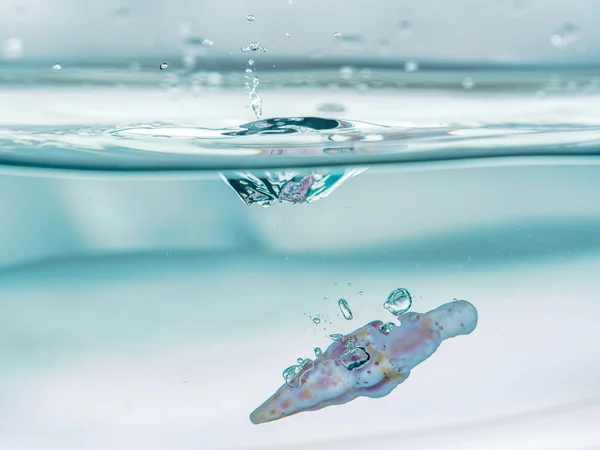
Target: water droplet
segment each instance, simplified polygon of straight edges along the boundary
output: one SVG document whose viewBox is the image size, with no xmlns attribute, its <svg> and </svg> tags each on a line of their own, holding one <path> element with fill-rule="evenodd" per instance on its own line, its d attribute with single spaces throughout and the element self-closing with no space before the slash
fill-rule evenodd
<svg viewBox="0 0 600 450">
<path fill-rule="evenodd" d="M 312 319 L 315 324 L 320 324 L 321 322 L 321 321 L 320 317 L 316 317 Z"/>
<path fill-rule="evenodd" d="M 320 347 L 316 347 L 314 350 L 315 357 L 317 357 L 317 358 L 321 356 L 322 356 L 322 351 Z"/>
<path fill-rule="evenodd" d="M 400 35 L 401 38 L 406 39 L 410 37 L 411 35 L 411 22 L 408 20 L 401 20 L 398 24 L 398 31 Z"/>
<path fill-rule="evenodd" d="M 124 25 L 128 23 L 130 19 L 131 10 L 128 6 L 124 6 L 119 8 L 114 11 L 114 16 L 116 17 L 117 21 L 119 24 Z"/>
<path fill-rule="evenodd" d="M 379 330 L 384 334 L 388 335 L 395 326 L 395 324 L 391 322 L 387 322 L 379 327 Z"/>
<path fill-rule="evenodd" d="M 462 82 L 462 87 L 465 89 L 469 90 L 475 87 L 475 83 L 472 77 L 466 77 Z"/>
<path fill-rule="evenodd" d="M 384 302 L 384 307 L 393 314 L 397 316 L 402 314 L 408 311 L 412 304 L 412 297 L 408 290 L 404 288 L 398 288 L 389 294 L 385 303 Z"/>
<path fill-rule="evenodd" d="M 53 70 L 60 70 L 62 68 L 60 64 L 56 64 L 53 66 Z"/>
<path fill-rule="evenodd" d="M 336 334 L 330 334 L 330 338 L 334 341 L 339 341 L 343 339 L 343 335 L 338 333 L 334 333 Z"/>
<path fill-rule="evenodd" d="M 300 381 L 301 377 L 299 376 L 302 371 L 303 367 L 300 365 L 294 365 L 287 368 L 283 371 L 282 375 L 287 385 L 292 388 L 296 388 L 300 386 Z"/>
<path fill-rule="evenodd" d="M 558 48 L 565 48 L 570 46 L 574 44 L 579 41 L 579 27 L 572 23 L 566 23 L 557 29 L 551 37 L 551 44 Z"/>
<path fill-rule="evenodd" d="M 339 32 L 335 32 L 334 35 L 335 38 L 339 38 L 343 35 Z"/>
<path fill-rule="evenodd" d="M 338 302 L 338 305 L 343 315 L 346 320 L 351 320 L 353 319 L 353 315 L 347 302 L 344 298 L 340 298 Z"/>
<path fill-rule="evenodd" d="M 13 37 L 6 40 L 3 46 L 2 50 L 2 54 L 4 58 L 8 60 L 13 59 L 17 59 L 21 57 L 23 53 L 24 47 L 23 43 L 19 38 Z"/>
<path fill-rule="evenodd" d="M 206 38 L 202 40 L 202 45 L 205 46 L 213 46 L 214 44 L 214 42 L 210 39 Z"/>
<path fill-rule="evenodd" d="M 246 18 L 247 21 L 251 22 L 255 21 L 255 16 L 253 15 L 247 15 Z"/>
<path fill-rule="evenodd" d="M 291 36 L 291 35 L 288 31 L 286 34 L 287 39 L 288 38 L 292 37 Z"/>
<path fill-rule="evenodd" d="M 354 75 L 355 71 L 354 67 L 348 66 L 341 66 L 339 70 L 340 76 L 344 79 L 350 79 Z"/>
<path fill-rule="evenodd" d="M 159 68 L 161 69 L 159 70 L 164 70 L 168 68 L 168 64 L 166 63 L 162 63 L 163 64 L 160 64 Z"/>
<path fill-rule="evenodd" d="M 247 46 L 241 47 L 241 51 L 244 52 L 256 51 L 267 52 L 267 49 L 264 47 L 258 42 L 253 42 Z"/>
<path fill-rule="evenodd" d="M 304 358 L 297 358 L 297 362 L 298 364 L 302 364 L 304 362 Z"/>
<path fill-rule="evenodd" d="M 248 63 L 250 66 L 254 65 L 255 61 L 254 63 L 254 60 L 250 59 L 249 61 L 248 59 Z"/>
<path fill-rule="evenodd" d="M 324 103 L 320 105 L 319 105 L 317 109 L 322 112 L 333 112 L 335 113 L 344 112 L 346 109 L 344 105 L 337 103 Z"/>
<path fill-rule="evenodd" d="M 370 355 L 366 352 L 364 348 L 360 347 L 355 347 L 345 351 L 339 358 L 339 362 L 348 370 L 356 369 L 366 364 L 370 359 Z"/>
<path fill-rule="evenodd" d="M 404 68 L 406 72 L 414 72 L 418 70 L 419 66 L 417 62 L 413 60 L 412 60 L 405 62 Z"/>
<path fill-rule="evenodd" d="M 347 285 L 349 287 L 353 286 L 352 285 L 351 282 L 348 282 Z"/>
<path fill-rule="evenodd" d="M 338 286 L 338 282 L 334 282 L 334 286 L 338 287 L 336 286 Z"/>
</svg>

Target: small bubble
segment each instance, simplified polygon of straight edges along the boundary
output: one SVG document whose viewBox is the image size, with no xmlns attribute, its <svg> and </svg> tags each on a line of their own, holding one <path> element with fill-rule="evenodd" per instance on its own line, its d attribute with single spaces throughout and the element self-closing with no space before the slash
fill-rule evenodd
<svg viewBox="0 0 600 450">
<path fill-rule="evenodd" d="M 412 60 L 405 62 L 404 68 L 406 72 L 414 72 L 418 70 L 419 66 L 417 62 Z"/>
<path fill-rule="evenodd" d="M 472 77 L 466 77 L 461 83 L 463 88 L 469 90 L 475 87 L 475 83 Z"/>
<path fill-rule="evenodd" d="M 286 34 L 287 39 L 288 38 L 292 37 L 291 36 L 291 35 L 288 31 Z"/>
<path fill-rule="evenodd" d="M 334 282 L 334 286 L 338 287 L 336 286 L 338 286 L 338 282 Z"/>
<path fill-rule="evenodd" d="M 412 304 L 412 297 L 410 293 L 404 288 L 398 288 L 389 294 L 384 304 L 384 307 L 393 314 L 397 316 L 402 314 L 408 311 Z"/>
<path fill-rule="evenodd" d="M 62 68 L 60 64 L 56 64 L 53 66 L 53 70 L 60 70 Z"/>
<path fill-rule="evenodd" d="M 168 64 L 166 63 L 162 63 L 163 64 L 160 64 L 159 68 L 161 69 L 159 70 L 164 70 L 168 68 Z"/>
<path fill-rule="evenodd" d="M 254 42 L 253 42 L 247 46 L 241 47 L 241 51 L 244 52 L 256 51 L 267 52 L 267 49 L 260 44 L 260 43 L 256 41 Z"/>
<path fill-rule="evenodd" d="M 354 348 L 355 346 L 355 342 L 352 340 L 348 340 L 346 343 L 346 348 Z"/>
<path fill-rule="evenodd" d="M 351 282 L 348 282 L 347 285 L 349 287 L 353 286 L 352 285 Z"/>
<path fill-rule="evenodd" d="M 335 32 L 334 35 L 335 38 L 339 38 L 343 35 L 339 32 Z"/>
<path fill-rule="evenodd" d="M 297 362 L 298 364 L 302 364 L 304 362 L 304 358 L 297 358 Z"/>
<path fill-rule="evenodd" d="M 363 295 L 365 293 L 362 291 L 363 290 L 359 291 L 359 295 Z"/>
<path fill-rule="evenodd" d="M 338 333 L 334 333 L 336 334 L 330 334 L 329 338 L 330 337 L 333 341 L 339 341 L 343 339 L 343 335 Z"/>
<path fill-rule="evenodd" d="M 340 298 L 338 302 L 338 305 L 343 315 L 346 320 L 351 320 L 353 319 L 353 315 L 350 308 L 348 303 L 344 298 Z"/>
<path fill-rule="evenodd" d="M 206 38 L 202 40 L 202 45 L 205 46 L 213 46 L 214 44 L 215 43 L 211 40 L 207 38 Z"/>
<path fill-rule="evenodd" d="M 322 351 L 320 347 L 316 347 L 314 350 L 314 354 L 317 358 L 321 356 L 322 356 Z"/>
<path fill-rule="evenodd" d="M 318 317 L 316 317 L 312 319 L 315 324 L 319 324 L 321 323 L 321 319 Z"/>
<path fill-rule="evenodd" d="M 395 324 L 391 322 L 387 322 L 379 327 L 379 330 L 384 334 L 388 335 L 395 326 Z"/>
<path fill-rule="evenodd" d="M 246 18 L 247 21 L 251 22 L 255 21 L 255 16 L 253 15 L 247 15 Z"/>
<path fill-rule="evenodd" d="M 248 65 L 252 66 L 255 63 L 254 60 L 250 59 L 249 61 L 248 59 Z"/>
</svg>

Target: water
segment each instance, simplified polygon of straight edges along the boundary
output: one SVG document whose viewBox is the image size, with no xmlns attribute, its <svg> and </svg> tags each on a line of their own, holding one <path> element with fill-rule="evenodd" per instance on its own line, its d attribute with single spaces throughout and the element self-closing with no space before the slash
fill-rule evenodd
<svg viewBox="0 0 600 450">
<path fill-rule="evenodd" d="M 257 121 L 247 102 L 242 69 L 222 73 L 219 84 L 207 72 L 188 77 L 173 64 L 166 70 L 150 69 L 135 77 L 128 72 L 79 70 L 63 62 L 63 69 L 3 71 L 0 116 L 2 219 L 0 347 L 3 369 L 0 390 L 0 447 L 36 449 L 90 448 L 190 449 L 202 442 L 214 449 L 361 448 L 399 444 L 416 448 L 488 448 L 491 441 L 504 448 L 595 448 L 600 410 L 598 336 L 600 248 L 600 119 L 600 98 L 594 71 L 522 72 L 438 72 L 420 62 L 418 72 L 373 68 L 367 79 L 359 66 L 340 75 L 339 69 L 260 75 L 265 118 Z M 401 286 L 412 294 L 411 312 L 423 312 L 460 297 L 477 306 L 480 322 L 471 336 L 445 341 L 432 357 L 413 369 L 409 380 L 381 399 L 362 399 L 262 425 L 252 425 L 247 415 L 285 382 L 281 373 L 301 355 L 324 354 L 337 334 L 343 336 L 373 320 L 399 322 L 382 306 L 391 291 Z M 246 187 L 262 187 L 271 207 L 242 198 Z M 343 358 L 349 367 L 366 359 L 357 345 Z M 167 76 L 177 73 L 178 97 L 161 85 Z M 354 318 L 346 321 L 335 299 L 345 298 Z M 191 94 L 192 79 L 201 90 L 200 100 Z M 475 82 L 468 90 L 463 83 L 468 76 Z M 343 106 L 319 111 L 324 103 Z"/>
</svg>

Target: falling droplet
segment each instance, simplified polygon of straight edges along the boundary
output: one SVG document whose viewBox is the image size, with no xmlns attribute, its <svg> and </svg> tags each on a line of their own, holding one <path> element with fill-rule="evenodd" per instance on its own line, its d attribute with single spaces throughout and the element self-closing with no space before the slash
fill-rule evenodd
<svg viewBox="0 0 600 450">
<path fill-rule="evenodd" d="M 23 54 L 24 46 L 22 41 L 18 38 L 13 37 L 6 40 L 3 46 L 2 51 L 2 55 L 6 60 L 16 59 L 20 58 Z"/>
<path fill-rule="evenodd" d="M 163 64 L 160 64 L 159 68 L 161 69 L 159 70 L 164 70 L 168 68 L 168 64 L 166 63 L 162 63 Z"/>
<path fill-rule="evenodd" d="M 320 317 L 316 317 L 312 319 L 315 324 L 320 324 L 321 322 L 321 321 Z"/>
<path fill-rule="evenodd" d="M 248 62 L 248 63 L 250 66 L 254 65 L 254 60 L 250 59 Z"/>
<path fill-rule="evenodd" d="M 364 348 L 360 347 L 355 347 L 345 351 L 339 358 L 339 362 L 348 370 L 356 369 L 366 364 L 370 359 L 370 355 L 366 352 Z"/>
<path fill-rule="evenodd" d="M 472 77 L 466 77 L 461 83 L 463 88 L 469 90 L 475 87 L 475 83 Z"/>
<path fill-rule="evenodd" d="M 334 35 L 335 38 L 339 38 L 343 35 L 339 32 L 335 32 Z"/>
<path fill-rule="evenodd" d="M 408 61 L 407 61 L 404 66 L 406 72 L 413 72 L 417 71 L 419 67 L 417 62 L 412 60 Z"/>
<path fill-rule="evenodd" d="M 410 293 L 404 288 L 398 288 L 389 294 L 384 304 L 384 307 L 393 314 L 397 316 L 402 314 L 408 311 L 412 304 L 412 297 Z"/>
<path fill-rule="evenodd" d="M 552 45 L 558 48 L 564 48 L 569 47 L 579 41 L 579 27 L 572 23 L 565 23 L 564 25 L 557 29 L 551 37 L 550 41 Z"/>
<path fill-rule="evenodd" d="M 379 330 L 384 334 L 389 334 L 395 326 L 395 324 L 391 322 L 387 322 L 379 327 Z"/>
<path fill-rule="evenodd" d="M 348 303 L 344 298 L 340 298 L 338 302 L 338 305 L 343 315 L 346 320 L 351 320 L 353 319 L 353 315 L 351 311 Z"/>
<path fill-rule="evenodd" d="M 320 347 L 316 347 L 314 350 L 315 357 L 317 357 L 317 358 L 321 356 L 322 356 L 322 351 Z"/>
<path fill-rule="evenodd" d="M 318 110 L 322 112 L 336 112 L 334 113 L 344 112 L 346 109 L 344 105 L 337 103 L 323 103 L 317 107 Z"/>
<path fill-rule="evenodd" d="M 343 339 L 343 335 L 338 333 L 334 333 L 336 334 L 330 334 L 330 338 L 334 341 L 339 341 Z"/>
<path fill-rule="evenodd" d="M 264 47 L 258 42 L 253 42 L 247 46 L 241 47 L 241 51 L 244 52 L 256 51 L 267 52 L 267 49 Z"/>
<path fill-rule="evenodd" d="M 207 38 L 206 38 L 202 40 L 202 45 L 205 46 L 213 46 L 214 44 L 215 43 L 211 40 Z"/>
<path fill-rule="evenodd" d="M 56 64 L 53 66 L 53 70 L 60 70 L 62 68 L 60 64 Z"/>
<path fill-rule="evenodd" d="M 351 282 L 348 282 L 347 285 L 349 287 L 353 286 L 352 285 Z"/>
<path fill-rule="evenodd" d="M 255 21 L 255 16 L 253 15 L 247 15 L 246 18 L 247 21 L 251 22 Z"/>
<path fill-rule="evenodd" d="M 286 34 L 287 39 L 288 38 L 292 37 L 291 36 L 291 35 L 288 31 Z"/>
</svg>

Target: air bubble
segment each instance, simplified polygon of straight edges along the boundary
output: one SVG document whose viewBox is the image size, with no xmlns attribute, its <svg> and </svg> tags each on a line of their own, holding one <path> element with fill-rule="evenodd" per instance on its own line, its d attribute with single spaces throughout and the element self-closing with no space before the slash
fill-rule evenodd
<svg viewBox="0 0 600 450">
<path fill-rule="evenodd" d="M 339 32 L 335 32 L 334 35 L 335 38 L 341 38 L 342 34 Z"/>
<path fill-rule="evenodd" d="M 338 333 L 334 333 L 336 334 L 330 334 L 329 338 L 330 337 L 333 341 L 339 341 L 343 339 L 343 335 Z"/>
<path fill-rule="evenodd" d="M 370 359 L 370 355 L 366 352 L 364 348 L 360 347 L 355 347 L 345 351 L 339 358 L 339 362 L 348 370 L 353 370 L 358 368 L 366 364 Z"/>
<path fill-rule="evenodd" d="M 348 303 L 344 298 L 340 298 L 338 302 L 338 305 L 343 315 L 346 320 L 351 320 L 353 319 L 353 315 L 350 308 Z"/>
<path fill-rule="evenodd" d="M 253 15 L 247 15 L 246 18 L 247 21 L 251 22 L 255 21 L 255 16 Z"/>
<path fill-rule="evenodd" d="M 379 330 L 384 334 L 389 334 L 395 326 L 395 324 L 391 322 L 387 322 L 379 327 Z"/>
<path fill-rule="evenodd" d="M 384 307 L 393 314 L 397 316 L 402 314 L 408 311 L 412 304 L 412 297 L 410 293 L 404 288 L 398 288 L 389 294 L 387 299 L 384 304 Z"/>
<path fill-rule="evenodd" d="M 159 70 L 164 70 L 168 68 L 168 64 L 166 63 L 162 63 L 163 64 L 160 64 L 159 68 L 161 69 Z"/>
<path fill-rule="evenodd" d="M 404 68 L 406 72 L 414 72 L 418 70 L 419 66 L 417 62 L 413 60 L 412 60 L 405 62 Z"/>
<path fill-rule="evenodd" d="M 322 351 L 320 347 L 316 347 L 314 350 L 314 354 L 317 358 L 321 356 L 322 356 Z"/>
<path fill-rule="evenodd" d="M 62 68 L 60 64 L 56 64 L 53 66 L 53 70 L 60 70 Z"/>
</svg>

